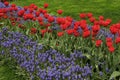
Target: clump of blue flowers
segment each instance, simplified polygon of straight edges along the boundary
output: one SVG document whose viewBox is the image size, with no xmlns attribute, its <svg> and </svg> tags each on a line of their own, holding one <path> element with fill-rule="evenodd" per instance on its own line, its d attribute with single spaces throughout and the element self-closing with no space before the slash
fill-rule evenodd
<svg viewBox="0 0 120 80">
<path fill-rule="evenodd" d="M 45 50 L 43 45 L 37 45 L 39 44 L 31 39 L 30 39 L 26 36 L 20 33 L 16 32 L 10 32 L 7 28 L 3 28 L 0 32 L 0 48 L 2 49 L 1 51 L 1 55 L 6 55 L 6 56 L 14 58 L 19 66 L 24 69 L 28 72 L 31 78 L 31 79 L 50 80 L 66 80 L 64 79 L 71 80 L 79 80 L 90 79 L 90 76 L 92 76 L 92 67 L 87 64 L 85 65 L 80 65 L 78 64 L 78 60 L 79 60 L 86 57 L 84 56 L 83 56 L 81 52 L 77 51 L 75 51 L 72 53 L 71 53 L 69 57 L 66 56 L 53 49 Z"/>
</svg>

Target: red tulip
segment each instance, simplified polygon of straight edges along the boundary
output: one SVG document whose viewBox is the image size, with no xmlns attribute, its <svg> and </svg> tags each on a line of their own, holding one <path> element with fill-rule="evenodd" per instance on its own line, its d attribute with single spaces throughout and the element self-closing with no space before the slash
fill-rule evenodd
<svg viewBox="0 0 120 80">
<path fill-rule="evenodd" d="M 15 9 L 12 7 L 10 7 L 9 10 L 11 12 Z"/>
<path fill-rule="evenodd" d="M 63 10 L 59 9 L 61 10 L 57 10 L 57 13 L 61 15 L 63 12 Z"/>
<path fill-rule="evenodd" d="M 74 26 L 80 26 L 81 22 L 80 21 L 76 21 L 74 24 Z"/>
<path fill-rule="evenodd" d="M 91 20 L 89 21 L 93 23 L 96 19 L 93 17 L 89 18 Z"/>
<path fill-rule="evenodd" d="M 112 38 L 111 37 L 107 37 L 106 40 L 106 42 L 112 42 Z"/>
<path fill-rule="evenodd" d="M 47 8 L 49 6 L 48 3 L 45 3 L 44 6 L 44 8 Z"/>
<path fill-rule="evenodd" d="M 82 38 L 86 38 L 90 36 L 90 32 L 91 31 L 87 30 L 85 31 L 84 31 L 82 36 L 84 37 Z"/>
<path fill-rule="evenodd" d="M 82 23 L 80 26 L 82 29 L 83 30 L 85 30 L 87 28 L 87 24 Z"/>
<path fill-rule="evenodd" d="M 29 6 L 24 6 L 24 10 L 27 11 L 28 7 Z"/>
<path fill-rule="evenodd" d="M 19 12 L 18 10 L 18 16 L 22 17 L 24 15 L 25 11 L 24 10 L 20 10 Z"/>
<path fill-rule="evenodd" d="M 116 28 L 120 30 L 120 23 L 118 23 L 114 26 L 116 26 Z"/>
<path fill-rule="evenodd" d="M 66 30 L 66 31 L 68 35 L 72 35 L 73 33 L 73 29 L 70 29 Z"/>
<path fill-rule="evenodd" d="M 112 45 L 111 47 L 110 45 L 109 50 L 111 53 L 115 51 L 115 49 Z"/>
<path fill-rule="evenodd" d="M 36 9 L 37 11 L 38 7 L 36 5 L 33 7 L 35 11 Z"/>
<path fill-rule="evenodd" d="M 50 29 L 49 28 L 48 33 L 52 33 L 52 30 Z"/>
<path fill-rule="evenodd" d="M 43 26 L 45 24 L 43 22 L 39 22 L 40 26 Z"/>
<path fill-rule="evenodd" d="M 50 22 L 50 23 L 54 21 L 54 17 L 50 16 L 48 18 L 48 22 Z"/>
<path fill-rule="evenodd" d="M 25 29 L 25 26 L 21 25 L 23 24 L 18 24 L 18 27 L 22 29 Z"/>
<path fill-rule="evenodd" d="M 103 21 L 103 26 L 106 27 L 109 25 L 109 22 L 105 21 Z"/>
<path fill-rule="evenodd" d="M 45 14 L 47 13 L 47 10 L 42 10 L 42 13 Z"/>
<path fill-rule="evenodd" d="M 90 18 L 94 15 L 91 13 L 87 13 L 87 17 Z"/>
<path fill-rule="evenodd" d="M 24 15 L 23 18 L 25 20 L 27 20 L 28 19 L 26 15 Z"/>
<path fill-rule="evenodd" d="M 111 19 L 107 19 L 104 21 L 108 22 L 108 26 L 112 21 Z"/>
<path fill-rule="evenodd" d="M 12 22 L 12 26 L 15 26 L 16 23 L 13 21 Z"/>
<path fill-rule="evenodd" d="M 35 17 L 31 20 L 36 21 L 37 19 Z"/>
<path fill-rule="evenodd" d="M 33 4 L 30 4 L 29 8 L 32 8 L 36 5 L 32 3 Z"/>
<path fill-rule="evenodd" d="M 47 28 L 52 25 L 49 23 L 48 23 L 44 25 L 46 26 L 45 27 Z"/>
<path fill-rule="evenodd" d="M 36 11 L 35 13 L 36 17 L 39 17 L 40 13 L 41 12 Z"/>
<path fill-rule="evenodd" d="M 4 14 L 5 13 L 0 13 L 0 17 L 2 17 Z"/>
<path fill-rule="evenodd" d="M 64 34 L 64 32 L 58 32 L 57 35 L 59 37 L 63 36 Z"/>
<path fill-rule="evenodd" d="M 97 32 L 93 32 L 92 30 L 92 37 L 94 37 L 99 33 Z"/>
<path fill-rule="evenodd" d="M 116 45 L 117 44 L 120 43 L 120 37 L 117 37 L 115 40 Z"/>
<path fill-rule="evenodd" d="M 47 31 L 46 29 L 43 29 L 41 30 L 40 31 L 43 36 Z"/>
<path fill-rule="evenodd" d="M 71 24 L 72 23 L 66 20 L 65 23 L 69 28 Z"/>
<path fill-rule="evenodd" d="M 35 28 L 30 28 L 30 32 L 33 34 L 36 34 L 37 33 L 37 29 Z"/>
<path fill-rule="evenodd" d="M 113 26 L 111 26 L 110 29 L 111 33 L 115 35 L 118 31 L 118 29 Z"/>
<path fill-rule="evenodd" d="M 104 21 L 103 20 L 99 20 L 99 24 L 103 26 L 104 26 Z"/>
<path fill-rule="evenodd" d="M 80 15 L 80 18 L 86 18 L 86 14 L 84 13 L 80 13 L 79 17 Z"/>
<path fill-rule="evenodd" d="M 58 24 L 60 25 L 61 24 L 65 24 L 65 19 L 60 17 L 59 17 L 56 19 Z"/>
<path fill-rule="evenodd" d="M 78 30 L 79 27 L 76 25 L 75 27 L 74 25 L 74 30 Z"/>
<path fill-rule="evenodd" d="M 44 16 L 46 18 L 50 17 L 49 16 L 49 14 L 45 13 Z"/>
<path fill-rule="evenodd" d="M 3 18 L 6 19 L 9 17 L 6 15 L 4 15 Z"/>
<path fill-rule="evenodd" d="M 67 16 L 66 19 L 67 20 L 70 22 L 74 21 L 73 20 L 73 18 L 69 16 Z"/>
<path fill-rule="evenodd" d="M 67 25 L 66 24 L 62 24 L 61 26 L 60 24 L 60 28 L 63 30 L 67 29 Z"/>
<path fill-rule="evenodd" d="M 104 17 L 103 16 L 99 16 L 99 20 L 104 20 Z"/>
<path fill-rule="evenodd" d="M 19 9 L 16 7 L 14 7 L 14 11 L 17 11 Z"/>
<path fill-rule="evenodd" d="M 33 8 L 29 8 L 29 12 L 32 13 L 34 9 Z"/>
<path fill-rule="evenodd" d="M 92 26 L 93 33 L 94 32 L 98 32 L 100 30 L 100 26 L 99 25 L 96 25 Z"/>
<path fill-rule="evenodd" d="M 39 8 L 39 12 L 42 13 L 43 11 L 43 9 L 41 8 Z"/>
<path fill-rule="evenodd" d="M 28 19 L 31 19 L 31 21 L 34 17 L 35 16 L 31 13 L 30 13 L 26 15 Z"/>
<path fill-rule="evenodd" d="M 94 25 L 99 25 L 99 21 L 94 21 Z"/>
<path fill-rule="evenodd" d="M 96 47 L 99 47 L 101 45 L 102 41 L 103 40 L 96 40 Z"/>
<path fill-rule="evenodd" d="M 113 43 L 111 42 L 106 42 L 107 46 L 108 47 L 113 46 Z"/>
<path fill-rule="evenodd" d="M 15 21 L 15 18 L 13 17 L 8 18 L 12 21 Z"/>
<path fill-rule="evenodd" d="M 75 30 L 74 33 L 75 38 L 76 37 L 80 36 L 80 33 L 79 32 Z"/>
<path fill-rule="evenodd" d="M 11 4 L 11 7 L 16 7 L 16 4 Z"/>
<path fill-rule="evenodd" d="M 43 20 L 44 19 L 40 16 L 37 18 L 39 22 L 42 22 Z"/>
<path fill-rule="evenodd" d="M 18 24 L 18 27 L 21 28 L 22 26 L 22 24 Z"/>
<path fill-rule="evenodd" d="M 80 20 L 80 24 L 87 24 L 87 21 L 85 20 Z"/>
<path fill-rule="evenodd" d="M 8 6 L 9 4 L 8 0 L 7 2 L 6 0 L 4 3 L 5 6 Z"/>
</svg>

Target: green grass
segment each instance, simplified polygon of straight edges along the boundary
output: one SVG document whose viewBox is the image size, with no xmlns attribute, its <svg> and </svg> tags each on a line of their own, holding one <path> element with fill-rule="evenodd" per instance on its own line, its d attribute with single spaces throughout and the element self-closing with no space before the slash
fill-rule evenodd
<svg viewBox="0 0 120 80">
<path fill-rule="evenodd" d="M 15 72 L 12 67 L 11 69 L 8 65 L 10 63 L 9 61 L 7 62 L 8 64 L 4 63 L 4 60 L 6 59 L 1 59 L 1 56 L 0 59 L 0 80 L 16 80 L 15 77 Z"/>
<path fill-rule="evenodd" d="M 14 3 L 18 5 L 19 6 L 26 6 L 32 3 L 36 4 L 37 6 L 42 7 L 45 2 L 48 3 L 49 3 L 49 7 L 48 9 L 51 14 L 55 14 L 56 12 L 56 10 L 61 9 L 65 10 L 64 11 L 63 17 L 64 16 L 71 16 L 76 19 L 78 20 L 79 18 L 79 13 L 86 12 L 91 12 L 93 13 L 95 17 L 97 17 L 101 15 L 102 15 L 106 18 L 111 18 L 113 21 L 113 23 L 119 22 L 120 16 L 120 4 L 119 6 L 120 0 L 58 0 L 60 1 L 54 0 L 13 0 L 12 4 L 13 3 Z"/>
<path fill-rule="evenodd" d="M 4 65 L 5 66 L 0 66 L 0 80 L 13 80 L 15 75 L 14 76 L 14 72 L 8 67 Z"/>
<path fill-rule="evenodd" d="M 27 75 L 23 75 L 25 74 L 24 70 L 23 70 L 19 67 L 14 65 L 16 65 L 16 64 L 14 60 L 11 60 L 11 58 L 6 58 L 6 60 L 3 56 L 2 58 L 0 54 L 0 80 L 28 80 L 28 76 Z"/>
</svg>

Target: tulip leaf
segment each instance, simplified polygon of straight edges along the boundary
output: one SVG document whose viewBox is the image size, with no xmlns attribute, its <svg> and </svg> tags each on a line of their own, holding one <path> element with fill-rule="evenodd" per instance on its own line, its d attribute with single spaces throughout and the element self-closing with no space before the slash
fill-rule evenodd
<svg viewBox="0 0 120 80">
<path fill-rule="evenodd" d="M 29 33 L 29 29 L 27 29 L 26 34 L 27 36 Z"/>
<path fill-rule="evenodd" d="M 85 56 L 89 59 L 91 59 L 91 55 L 87 54 L 83 54 L 83 56 Z"/>
<path fill-rule="evenodd" d="M 114 71 L 111 75 L 109 80 L 111 80 L 111 79 L 116 77 L 119 76 L 120 76 L 120 72 L 116 71 Z"/>
</svg>

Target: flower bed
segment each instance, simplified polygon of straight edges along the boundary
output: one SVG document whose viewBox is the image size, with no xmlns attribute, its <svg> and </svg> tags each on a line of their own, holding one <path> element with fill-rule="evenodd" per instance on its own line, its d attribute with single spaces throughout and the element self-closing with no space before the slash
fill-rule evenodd
<svg viewBox="0 0 120 80">
<path fill-rule="evenodd" d="M 0 42 L 1 48 L 1 52 L 4 56 L 4 52 L 7 57 L 13 57 L 17 61 L 20 66 L 28 72 L 31 78 L 46 80 L 51 79 L 49 80 L 54 80 L 66 79 L 73 80 L 81 79 L 79 80 L 86 79 L 106 79 L 111 78 L 109 79 L 116 77 L 116 75 L 112 74 L 112 72 L 117 70 L 118 72 L 120 69 L 116 66 L 120 66 L 119 64 L 120 52 L 119 53 L 120 47 L 119 48 L 120 39 L 119 35 L 120 29 L 120 23 L 115 24 L 111 24 L 111 19 L 106 19 L 105 20 L 103 16 L 100 16 L 98 20 L 94 17 L 92 13 L 82 13 L 79 15 L 82 20 L 77 21 L 72 18 L 71 16 L 63 17 L 62 16 L 63 11 L 61 9 L 57 11 L 58 15 L 57 17 L 49 14 L 47 10 L 49 6 L 46 2 L 43 8 L 39 8 L 34 4 L 29 5 L 31 6 L 25 6 L 24 8 L 16 6 L 15 4 L 9 4 L 9 2 L 3 2 L 5 3 L 0 3 L 0 16 L 1 26 L 3 27 L 6 25 L 9 30 L 9 31 L 3 30 L 2 29 L 0 37 L 1 41 L 1 44 Z M 90 26 L 87 24 L 87 20 L 84 19 L 88 19 L 90 23 L 89 22 Z M 41 45 L 37 45 L 40 44 L 44 45 L 44 48 L 41 48 Z M 8 32 L 11 31 L 17 31 L 17 33 L 12 32 Z M 105 27 L 110 26 L 110 29 Z M 87 69 L 89 71 L 86 71 L 86 67 Z M 37 41 L 37 43 L 35 42 L 33 41 Z M 28 37 L 24 36 L 27 35 Z M 116 58 L 116 60 L 113 59 Z"/>
</svg>

